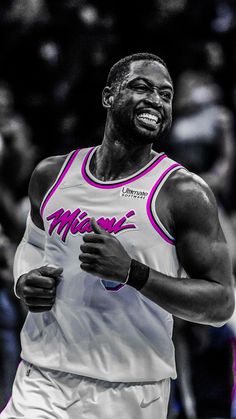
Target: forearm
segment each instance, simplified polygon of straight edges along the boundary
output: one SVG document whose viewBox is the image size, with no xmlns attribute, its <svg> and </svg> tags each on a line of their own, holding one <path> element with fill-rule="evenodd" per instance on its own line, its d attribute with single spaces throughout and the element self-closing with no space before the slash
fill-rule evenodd
<svg viewBox="0 0 236 419">
<path fill-rule="evenodd" d="M 210 281 L 203 279 L 181 278 L 176 278 L 165 275 L 150 268 L 148 280 L 140 291 L 145 296 L 175 316 L 185 320 L 197 323 L 219 326 L 224 324 L 232 314 L 233 304 L 233 300 L 230 292 L 217 282 Z"/>
<path fill-rule="evenodd" d="M 19 279 L 23 274 L 28 272 L 33 269 L 37 268 L 43 265 L 44 259 L 45 233 L 36 226 L 33 223 L 30 217 L 28 217 L 27 222 L 25 233 L 17 249 L 14 259 L 13 271 L 14 277 L 14 291 L 16 296 L 19 297 L 17 293 L 17 284 Z"/>
</svg>

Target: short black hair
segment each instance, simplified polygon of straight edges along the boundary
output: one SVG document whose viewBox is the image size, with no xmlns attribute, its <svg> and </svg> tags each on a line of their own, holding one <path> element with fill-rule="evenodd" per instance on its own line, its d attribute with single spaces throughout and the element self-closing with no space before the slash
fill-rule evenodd
<svg viewBox="0 0 236 419">
<path fill-rule="evenodd" d="M 150 61 L 155 61 L 161 64 L 168 70 L 166 63 L 158 56 L 154 54 L 145 52 L 143 53 L 137 53 L 130 55 L 127 56 L 121 59 L 112 66 L 109 72 L 107 79 L 106 85 L 112 87 L 110 86 L 115 85 L 117 86 L 127 73 L 129 69 L 130 64 L 135 61 L 145 60 Z"/>
</svg>

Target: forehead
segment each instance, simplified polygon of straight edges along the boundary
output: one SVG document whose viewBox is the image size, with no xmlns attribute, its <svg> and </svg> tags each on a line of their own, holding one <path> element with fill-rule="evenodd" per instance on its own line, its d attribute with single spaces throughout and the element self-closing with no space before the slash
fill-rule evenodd
<svg viewBox="0 0 236 419">
<path fill-rule="evenodd" d="M 126 78 L 125 78 L 127 83 L 128 82 L 134 79 L 139 77 L 142 78 L 142 77 L 147 79 L 154 84 L 158 84 L 163 83 L 168 84 L 172 87 L 172 82 L 168 71 L 165 66 L 164 67 L 161 63 L 154 61 L 145 60 L 141 60 L 139 61 L 135 61 L 130 64 L 130 68 Z"/>
</svg>

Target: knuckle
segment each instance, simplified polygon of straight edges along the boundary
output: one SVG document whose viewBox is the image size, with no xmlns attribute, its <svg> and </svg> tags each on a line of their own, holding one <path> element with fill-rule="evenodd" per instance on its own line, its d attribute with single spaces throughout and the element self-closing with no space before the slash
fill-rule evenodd
<svg viewBox="0 0 236 419">
<path fill-rule="evenodd" d="M 48 294 L 52 296 L 54 296 L 56 291 L 56 288 L 54 287 L 48 291 Z"/>
<path fill-rule="evenodd" d="M 49 278 L 48 277 L 47 282 L 48 289 L 52 289 L 54 287 L 55 283 L 55 279 L 53 278 Z"/>
<path fill-rule="evenodd" d="M 51 298 L 51 299 L 55 299 L 56 295 L 56 289 L 54 287 L 52 290 L 51 289 L 49 294 Z"/>
<path fill-rule="evenodd" d="M 98 258 L 100 258 L 104 256 L 105 252 L 106 246 L 105 244 L 102 244 L 97 248 L 96 253 Z"/>
<path fill-rule="evenodd" d="M 31 293 L 30 292 L 30 288 L 25 286 L 22 290 L 22 294 L 24 299 L 28 298 L 29 297 Z"/>
<path fill-rule="evenodd" d="M 26 285 L 32 280 L 33 276 L 31 273 L 31 272 L 27 274 L 26 274 L 24 278 L 24 284 Z"/>
<path fill-rule="evenodd" d="M 104 237 L 104 241 L 107 242 L 112 241 L 114 238 L 115 237 L 110 234 L 105 234 L 107 235 L 103 236 Z"/>
<path fill-rule="evenodd" d="M 82 262 L 80 266 L 82 270 L 87 271 L 87 272 L 90 271 L 91 268 L 90 267 L 88 263 L 86 263 Z"/>
</svg>

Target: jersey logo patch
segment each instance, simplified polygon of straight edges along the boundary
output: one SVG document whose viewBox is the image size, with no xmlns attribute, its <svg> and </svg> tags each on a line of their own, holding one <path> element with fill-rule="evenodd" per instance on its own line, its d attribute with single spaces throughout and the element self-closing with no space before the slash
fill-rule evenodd
<svg viewBox="0 0 236 419">
<path fill-rule="evenodd" d="M 120 195 L 121 197 L 126 198 L 143 199 L 145 199 L 148 195 L 148 191 L 132 188 L 124 186 L 121 188 Z"/>
<path fill-rule="evenodd" d="M 69 233 L 75 235 L 79 233 L 82 234 L 92 232 L 92 229 L 90 221 L 91 218 L 87 212 L 79 208 L 78 208 L 73 211 L 63 209 L 65 208 L 60 208 L 53 213 L 48 216 L 46 220 L 50 222 L 50 226 L 48 232 L 50 236 L 51 236 L 55 230 L 56 234 L 61 237 L 62 241 L 65 242 Z M 136 214 L 134 210 L 129 210 L 131 211 L 126 212 L 124 216 L 118 219 L 114 216 L 110 217 L 101 217 L 95 220 L 99 226 L 109 233 L 113 233 L 116 234 L 123 230 L 136 229 L 136 225 L 133 223 L 129 223 L 128 219 L 132 217 Z"/>
<path fill-rule="evenodd" d="M 108 280 L 100 280 L 100 281 L 102 285 L 106 290 L 114 292 L 118 291 L 126 285 L 124 284 L 122 284 L 114 281 Z"/>
<path fill-rule="evenodd" d="M 160 396 L 159 396 L 154 399 L 148 402 L 145 402 L 144 399 L 142 400 L 141 405 L 140 403 L 141 408 L 145 408 L 147 407 L 154 402 L 160 399 Z"/>
</svg>

